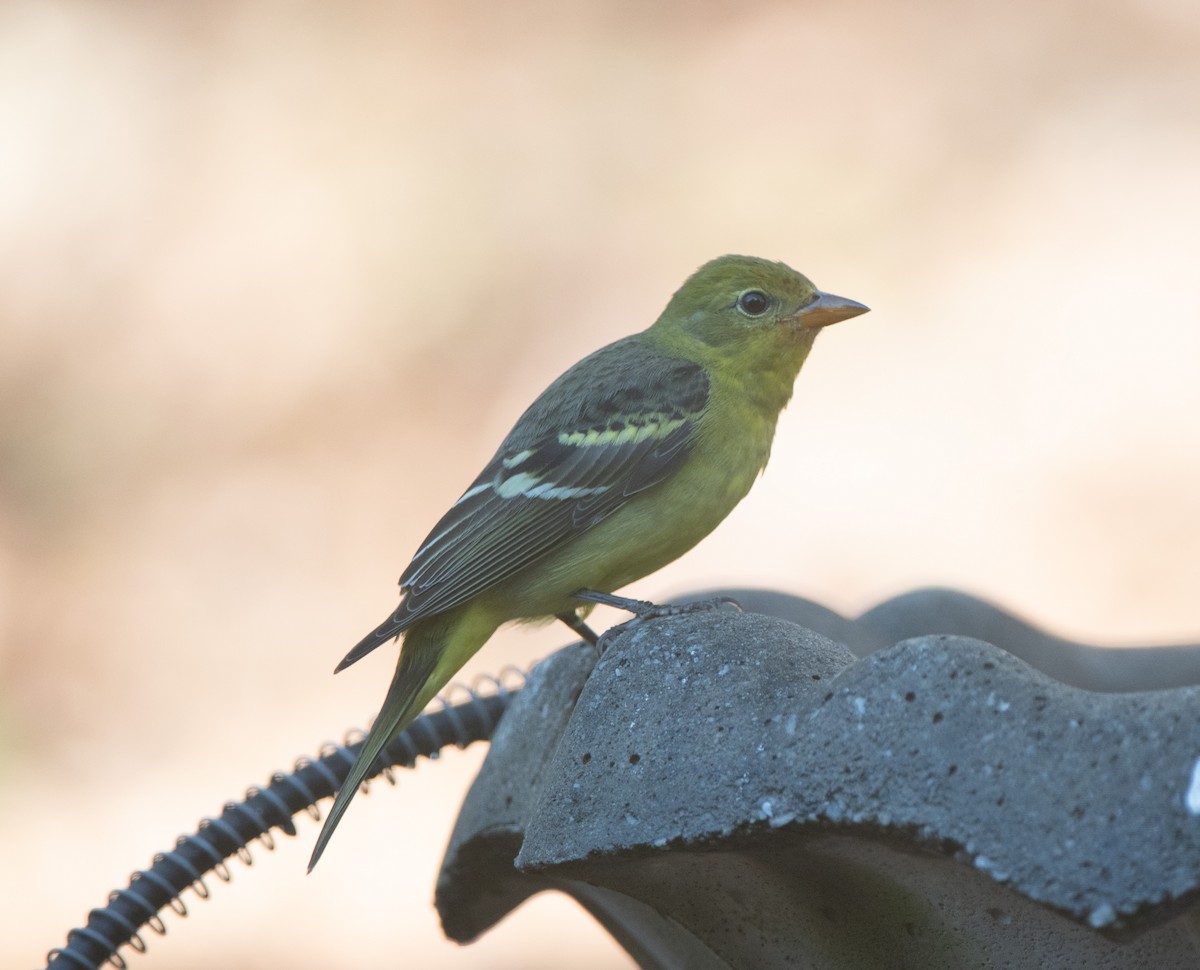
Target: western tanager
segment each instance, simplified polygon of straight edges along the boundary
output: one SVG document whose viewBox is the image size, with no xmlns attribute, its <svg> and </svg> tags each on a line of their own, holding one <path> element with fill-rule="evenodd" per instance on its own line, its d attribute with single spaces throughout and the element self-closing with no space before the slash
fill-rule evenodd
<svg viewBox="0 0 1200 970">
<path fill-rule="evenodd" d="M 312 869 L 381 748 L 412 720 L 501 624 L 509 620 L 557 617 L 586 635 L 583 618 L 593 604 L 577 594 L 610 592 L 651 573 L 683 554 L 715 528 L 744 496 L 767 463 L 778 416 L 791 397 L 795 380 L 820 328 L 868 311 L 861 303 L 818 291 L 807 278 L 782 263 L 731 254 L 708 262 L 684 282 L 652 327 L 600 349 L 564 372 L 526 410 L 485 468 L 431 531 L 400 578 L 402 598 L 396 610 L 345 657 L 339 671 L 386 641 L 405 635 L 395 673 L 381 709 L 318 837 L 308 869 Z"/>
</svg>

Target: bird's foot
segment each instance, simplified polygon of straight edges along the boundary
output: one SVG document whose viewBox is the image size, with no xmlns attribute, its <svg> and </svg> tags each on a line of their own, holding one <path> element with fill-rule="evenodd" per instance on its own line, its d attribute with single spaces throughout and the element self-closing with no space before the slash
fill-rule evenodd
<svg viewBox="0 0 1200 970">
<path fill-rule="evenodd" d="M 556 614 L 556 618 L 569 627 L 573 632 L 590 645 L 595 647 L 599 641 L 599 637 L 582 618 L 573 609 Z"/>
<path fill-rule="evenodd" d="M 631 630 L 649 620 L 698 612 L 708 612 L 729 604 L 741 613 L 742 608 L 736 600 L 727 596 L 719 596 L 709 599 L 680 604 L 660 604 L 582 588 L 574 594 L 575 598 L 588 602 L 613 607 L 634 614 L 631 619 L 611 628 L 595 640 L 589 640 L 601 656 L 606 649 L 609 636 L 617 631 Z M 591 632 L 576 615 L 576 620 Z M 559 618 L 571 625 L 561 614 Z"/>
</svg>

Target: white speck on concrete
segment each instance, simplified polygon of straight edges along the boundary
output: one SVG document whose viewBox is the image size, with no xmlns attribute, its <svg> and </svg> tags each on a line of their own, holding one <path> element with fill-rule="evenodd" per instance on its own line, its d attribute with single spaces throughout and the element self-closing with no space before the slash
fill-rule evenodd
<svg viewBox="0 0 1200 970">
<path fill-rule="evenodd" d="M 974 861 L 976 868 L 989 873 L 998 881 L 1007 881 L 1009 877 L 1007 871 L 998 867 L 996 862 L 988 857 L 981 854 L 976 857 Z"/>
<path fill-rule="evenodd" d="M 1106 902 L 1098 906 L 1089 913 L 1088 921 L 1093 928 L 1100 929 L 1116 921 L 1116 913 L 1112 905 Z"/>
<path fill-rule="evenodd" d="M 1190 782 L 1188 789 L 1185 795 L 1185 805 L 1189 813 L 1193 815 L 1200 815 L 1200 758 L 1197 758 L 1192 767 Z"/>
<path fill-rule="evenodd" d="M 724 664 L 718 669 L 717 675 L 720 677 L 726 676 L 729 672 L 730 668 L 728 664 Z"/>
<path fill-rule="evenodd" d="M 785 722 L 785 731 L 788 736 L 794 736 L 797 725 L 797 717 L 795 713 L 789 715 Z"/>
<path fill-rule="evenodd" d="M 864 716 L 866 708 L 866 698 L 860 696 L 853 698 L 853 704 L 856 714 L 860 717 Z"/>
<path fill-rule="evenodd" d="M 765 818 L 770 819 L 773 814 L 773 807 L 772 803 L 768 798 L 760 803 L 760 810 Z"/>
</svg>

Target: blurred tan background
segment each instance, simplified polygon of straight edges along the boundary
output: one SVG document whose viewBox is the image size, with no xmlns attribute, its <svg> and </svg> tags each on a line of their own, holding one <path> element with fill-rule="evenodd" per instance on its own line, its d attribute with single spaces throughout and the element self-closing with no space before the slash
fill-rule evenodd
<svg viewBox="0 0 1200 970">
<path fill-rule="evenodd" d="M 1012 2 L 333 4 L 36 1 L 0 5 L 0 857 L 0 964 L 32 966 L 116 886 L 226 800 L 376 712 L 395 655 L 386 649 L 334 680 L 334 662 L 395 603 L 395 580 L 425 532 L 476 473 L 522 408 L 565 366 L 604 343 L 649 324 L 688 271 L 723 251 L 779 258 L 874 311 L 823 334 L 779 429 L 772 468 L 741 508 L 699 549 L 630 592 L 659 599 L 715 583 L 776 585 L 852 613 L 919 583 L 948 583 L 987 595 L 1062 634 L 1108 643 L 1180 640 L 1200 633 L 1200 270 L 1200 7 L 1190 0 L 1019 0 Z M 134 967 L 275 966 L 562 967 L 626 967 L 630 963 L 572 903 L 542 896 L 472 948 L 444 942 L 430 902 L 438 861 L 458 804 L 485 751 L 453 754 L 357 801 L 316 874 L 303 876 L 315 823 L 200 901 Z M 504 630 L 468 668 L 475 674 L 533 661 L 568 639 L 555 627 Z"/>
</svg>

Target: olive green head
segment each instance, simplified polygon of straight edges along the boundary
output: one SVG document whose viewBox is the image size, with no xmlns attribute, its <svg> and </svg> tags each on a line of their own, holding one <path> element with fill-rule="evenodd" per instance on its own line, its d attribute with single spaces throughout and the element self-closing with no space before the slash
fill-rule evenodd
<svg viewBox="0 0 1200 970">
<path fill-rule="evenodd" d="M 868 311 L 863 304 L 818 290 L 809 279 L 782 263 L 750 256 L 726 255 L 708 262 L 690 276 L 672 298 L 653 329 L 675 331 L 711 347 L 726 347 L 732 344 L 774 344 L 792 340 L 808 346 L 818 329 Z"/>
</svg>

